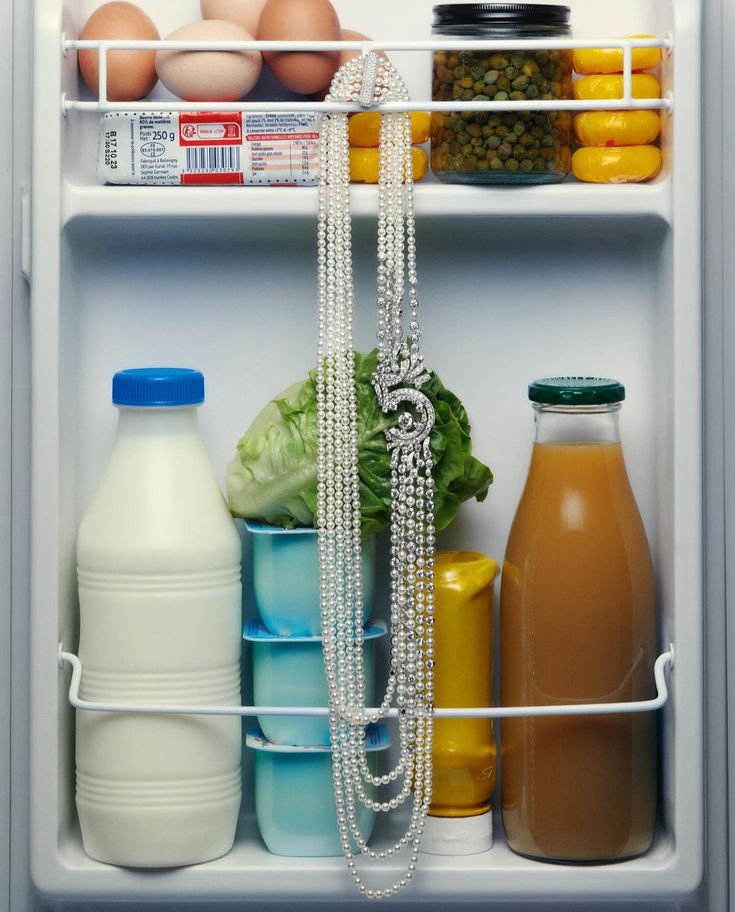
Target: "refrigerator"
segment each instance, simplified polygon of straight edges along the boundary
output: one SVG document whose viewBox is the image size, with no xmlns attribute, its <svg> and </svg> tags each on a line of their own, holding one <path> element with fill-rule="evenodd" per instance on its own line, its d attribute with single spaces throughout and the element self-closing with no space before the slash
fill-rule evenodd
<svg viewBox="0 0 735 912">
<path fill-rule="evenodd" d="M 569 0 L 573 35 L 581 39 L 650 33 L 672 41 L 661 67 L 662 88 L 673 100 L 662 129 L 663 172 L 647 184 L 593 185 L 576 182 L 525 188 L 462 187 L 427 179 L 415 186 L 418 266 L 425 361 L 467 405 L 476 453 L 493 468 L 495 479 L 486 503 L 466 503 L 438 546 L 483 550 L 501 560 L 527 470 L 533 423 L 525 389 L 534 378 L 559 374 L 613 375 L 628 390 L 621 426 L 626 462 L 651 546 L 656 571 L 659 651 L 674 647 L 668 701 L 659 712 L 659 818 L 652 848 L 640 858 L 607 865 L 552 865 L 521 858 L 507 849 L 498 817 L 494 847 L 483 856 L 423 856 L 414 883 L 384 908 L 661 912 L 735 909 L 730 841 L 735 762 L 730 694 L 735 644 L 727 615 L 727 569 L 734 567 L 735 425 L 731 407 L 735 326 L 730 303 L 734 287 L 735 188 L 728 165 L 735 136 L 727 87 L 735 83 L 735 7 L 726 0 Z M 251 760 L 245 755 L 243 805 L 234 849 L 216 862 L 165 871 L 139 871 L 100 864 L 84 854 L 74 803 L 74 712 L 68 701 L 69 672 L 58 663 L 59 644 L 73 652 L 78 643 L 75 549 L 77 528 L 106 464 L 116 426 L 108 385 L 116 369 L 164 363 L 197 367 L 207 378 L 207 400 L 200 412 L 200 428 L 218 480 L 250 420 L 275 393 L 304 376 L 316 359 L 316 189 L 252 187 L 118 187 L 97 185 L 94 173 L 100 113 L 64 109 L 63 99 L 86 98 L 68 38 L 76 38 L 97 0 L 13 0 L 2 7 L 0 86 L 8 131 L 1 195 L 0 394 L 0 578 L 2 585 L 0 644 L 0 910 L 236 910 L 362 907 L 340 858 L 282 858 L 267 853 L 254 823 Z M 421 40 L 431 35 L 431 0 L 333 0 L 343 25 L 382 41 Z M 358 350 L 374 347 L 376 187 L 352 188 Z M 419 110 L 431 91 L 429 52 L 391 52 Z M 162 35 L 200 16 L 197 0 L 140 0 Z M 254 611 L 245 578 L 245 612 Z"/>
</svg>

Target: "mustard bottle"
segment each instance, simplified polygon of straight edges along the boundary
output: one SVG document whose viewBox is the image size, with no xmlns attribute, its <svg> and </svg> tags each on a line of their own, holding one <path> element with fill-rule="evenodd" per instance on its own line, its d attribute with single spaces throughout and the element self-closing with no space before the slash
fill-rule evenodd
<svg viewBox="0 0 735 912">
<path fill-rule="evenodd" d="M 482 553 L 466 551 L 443 551 L 435 555 L 434 631 L 435 649 L 434 687 L 436 708 L 492 706 L 493 583 L 498 571 L 497 562 Z M 491 720 L 487 718 L 435 719 L 433 746 L 433 792 L 422 847 L 423 852 L 443 855 L 476 854 L 488 850 L 492 844 L 492 820 L 490 800 L 495 783 L 497 754 Z"/>
</svg>

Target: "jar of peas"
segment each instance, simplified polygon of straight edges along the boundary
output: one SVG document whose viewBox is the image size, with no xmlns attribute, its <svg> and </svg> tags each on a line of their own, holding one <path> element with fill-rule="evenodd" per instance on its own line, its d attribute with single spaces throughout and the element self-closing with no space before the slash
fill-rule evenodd
<svg viewBox="0 0 735 912">
<path fill-rule="evenodd" d="M 432 113 L 431 167 L 440 181 L 475 184 L 533 184 L 560 182 L 570 170 L 571 150 L 571 112 L 530 110 L 510 111 L 472 111 L 472 102 L 541 101 L 572 98 L 572 50 L 545 50 L 541 41 L 537 49 L 510 49 L 497 52 L 463 50 L 459 40 L 456 50 L 434 52 L 432 97 L 436 101 L 458 101 L 467 104 L 468 111 Z M 460 3 L 434 6 L 433 35 L 467 40 L 564 38 L 571 35 L 568 6 L 521 3 Z"/>
</svg>

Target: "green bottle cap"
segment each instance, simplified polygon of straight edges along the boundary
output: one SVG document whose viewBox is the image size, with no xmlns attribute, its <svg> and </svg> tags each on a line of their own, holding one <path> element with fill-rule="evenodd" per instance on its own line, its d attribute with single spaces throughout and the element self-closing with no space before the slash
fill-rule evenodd
<svg viewBox="0 0 735 912">
<path fill-rule="evenodd" d="M 571 406 L 603 405 L 621 402 L 625 399 L 625 390 L 622 384 L 612 379 L 593 377 L 553 377 L 535 381 L 529 385 L 528 395 L 531 401 L 543 404 Z"/>
</svg>

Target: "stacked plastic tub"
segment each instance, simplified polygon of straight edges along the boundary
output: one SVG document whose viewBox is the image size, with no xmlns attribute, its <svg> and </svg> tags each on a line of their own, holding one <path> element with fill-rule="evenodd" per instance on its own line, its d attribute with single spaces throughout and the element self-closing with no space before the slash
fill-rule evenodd
<svg viewBox="0 0 735 912">
<path fill-rule="evenodd" d="M 246 527 L 252 535 L 253 583 L 259 618 L 247 622 L 242 636 L 252 644 L 253 695 L 256 706 L 327 707 L 328 693 L 322 654 L 317 533 L 312 529 L 284 529 L 246 521 Z M 325 856 L 342 854 L 333 789 L 328 716 L 266 715 L 257 717 L 260 729 L 248 732 L 245 743 L 255 751 L 255 812 L 261 835 L 271 853 L 289 856 Z M 363 543 L 364 639 L 366 702 L 373 706 L 374 692 L 375 642 L 387 632 L 381 623 L 368 624 L 374 593 L 374 539 L 369 539 Z M 370 726 L 366 739 L 371 760 L 390 744 L 384 726 Z M 374 811 L 361 806 L 357 816 L 364 836 L 368 839 L 374 823 Z"/>
</svg>

